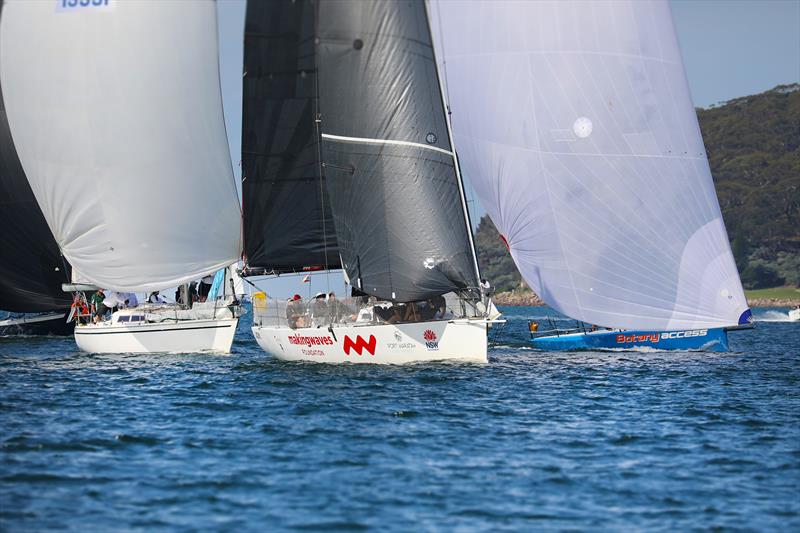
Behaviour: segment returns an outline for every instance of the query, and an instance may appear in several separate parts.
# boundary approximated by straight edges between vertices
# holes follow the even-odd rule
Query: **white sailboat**
[[[573,318],[609,329],[533,338],[534,345],[550,349],[608,347],[634,347],[727,349],[727,330],[749,324],[751,318],[725,230],[697,120],[688,88],[667,1],[490,1],[432,0],[433,29],[462,169],[506,242],[525,281],[548,305]]]
[[[219,82],[215,3],[209,0],[174,2],[4,2],[0,32],[0,76],[11,132],[30,185],[61,252],[87,284],[115,291],[143,293],[178,286],[229,266],[240,257],[240,209],[228,151]],[[114,313],[109,320],[77,324],[75,333],[77,344],[83,350],[95,352],[162,352],[229,351],[238,320],[238,304],[230,291],[220,299],[190,306],[143,305]]]
[[[308,302],[267,300],[264,294],[254,296],[254,335],[260,346],[279,359],[329,362],[390,363],[454,359],[487,362],[488,301],[483,294],[461,182],[441,93],[424,2],[311,2],[248,3],[246,19],[242,153],[246,275],[341,269],[357,295],[342,302],[329,296]]]

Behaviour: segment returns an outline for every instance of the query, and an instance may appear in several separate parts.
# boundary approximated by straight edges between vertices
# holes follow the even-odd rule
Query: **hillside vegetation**
[[[749,289],[782,286],[800,286],[800,83],[776,88],[760,94],[735,99],[697,112],[723,216],[744,286]],[[484,215],[475,233],[482,275],[493,283],[497,291],[511,291],[525,286],[502,240],[489,218]]]

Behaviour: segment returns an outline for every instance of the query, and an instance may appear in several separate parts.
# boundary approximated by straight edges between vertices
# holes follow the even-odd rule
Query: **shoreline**
[[[534,307],[546,306],[546,305],[535,293],[527,292],[508,292],[498,293],[491,296],[493,303],[498,306],[519,307],[525,306]],[[752,308],[767,308],[771,307],[786,308],[793,308],[800,305],[800,298],[787,299],[779,298],[753,298],[748,300],[748,305]]]

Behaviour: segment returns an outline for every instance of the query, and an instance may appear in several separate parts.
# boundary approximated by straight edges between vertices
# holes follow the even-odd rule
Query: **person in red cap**
[[[295,329],[299,327],[306,327],[305,318],[305,307],[299,294],[296,294],[287,301],[286,314],[288,324],[290,328]]]

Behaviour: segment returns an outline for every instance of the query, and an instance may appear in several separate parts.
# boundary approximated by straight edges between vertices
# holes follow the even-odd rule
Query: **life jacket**
[[[89,310],[87,305],[84,299],[79,299],[75,298],[70,308],[76,309],[76,316],[89,316]]]

